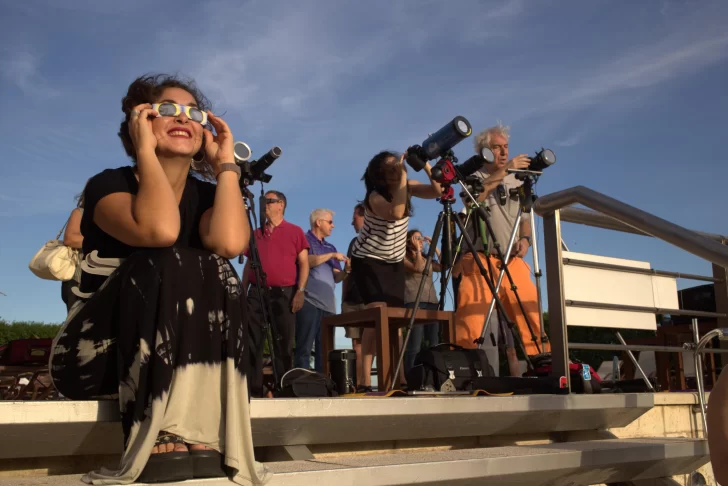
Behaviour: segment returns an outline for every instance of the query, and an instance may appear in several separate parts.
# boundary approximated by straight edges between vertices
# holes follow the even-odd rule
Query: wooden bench
[[[372,308],[327,317],[322,320],[322,358],[324,374],[329,374],[328,357],[328,352],[334,349],[334,333],[336,327],[357,327],[374,329],[377,342],[377,366],[378,386],[380,391],[388,389],[394,379],[393,374],[395,365],[400,353],[398,334],[399,328],[407,326],[412,315],[413,309],[396,308],[384,306]],[[436,311],[417,309],[414,325],[422,325],[434,322],[441,324],[443,342],[454,342],[455,336],[455,328],[454,313],[449,311]]]

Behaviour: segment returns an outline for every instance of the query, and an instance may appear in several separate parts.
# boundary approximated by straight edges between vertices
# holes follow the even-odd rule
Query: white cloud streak
[[[36,98],[49,98],[57,96],[59,93],[58,89],[53,88],[40,71],[40,59],[27,48],[5,48],[0,59],[0,75],[7,81],[19,88],[26,96]]]

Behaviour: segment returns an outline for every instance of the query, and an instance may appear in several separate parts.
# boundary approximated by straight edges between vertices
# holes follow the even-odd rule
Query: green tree
[[[55,337],[61,328],[61,324],[50,324],[39,322],[19,322],[17,321],[10,323],[0,318],[0,346],[14,340],[20,339],[39,338],[51,338]]]

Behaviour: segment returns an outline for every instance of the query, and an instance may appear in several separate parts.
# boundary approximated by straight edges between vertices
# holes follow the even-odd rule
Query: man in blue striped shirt
[[[311,229],[306,235],[310,247],[308,256],[310,271],[305,294],[303,307],[296,315],[296,346],[294,362],[294,366],[298,368],[310,369],[310,359],[314,342],[316,351],[314,369],[318,372],[322,372],[322,360],[327,358],[321,355],[321,321],[325,317],[336,313],[335,294],[335,285],[346,278],[350,271],[350,262],[346,256],[338,252],[334,246],[324,239],[330,236],[334,227],[333,217],[335,212],[327,209],[315,209],[310,216],[310,223]],[[340,262],[346,262],[343,270]]]

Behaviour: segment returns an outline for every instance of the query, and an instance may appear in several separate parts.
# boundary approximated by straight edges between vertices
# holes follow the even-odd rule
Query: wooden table
[[[334,349],[334,333],[336,327],[357,327],[374,329],[377,342],[377,365],[378,389],[382,391],[389,388],[394,379],[393,375],[399,355],[398,329],[407,326],[412,315],[413,309],[395,308],[384,306],[326,317],[322,321],[322,359],[324,374],[328,375],[329,371],[328,353]],[[449,311],[436,311],[417,309],[414,325],[421,325],[436,322],[446,325],[441,326],[443,342],[454,342],[455,334],[455,326],[454,313]]]

